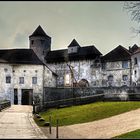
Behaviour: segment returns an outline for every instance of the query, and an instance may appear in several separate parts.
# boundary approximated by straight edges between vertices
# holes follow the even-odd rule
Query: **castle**
[[[29,49],[14,49],[0,50],[0,81],[1,85],[0,90],[0,99],[10,99],[12,104],[27,104],[31,105],[35,97],[38,96],[41,101],[43,101],[44,91],[44,87],[74,87],[78,86],[91,87],[103,87],[114,86],[118,87],[125,86],[138,86],[140,83],[140,48],[136,44],[131,47],[127,49],[120,45],[105,55],[103,56],[101,52],[93,45],[87,46],[81,46],[74,38],[71,42],[67,47],[67,49],[55,50],[51,50],[51,37],[47,35],[40,25],[29,37],[29,43],[30,41]]]

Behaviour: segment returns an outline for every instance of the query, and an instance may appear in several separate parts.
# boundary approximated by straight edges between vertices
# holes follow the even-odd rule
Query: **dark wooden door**
[[[14,103],[15,105],[18,104],[18,94],[17,89],[14,89]]]

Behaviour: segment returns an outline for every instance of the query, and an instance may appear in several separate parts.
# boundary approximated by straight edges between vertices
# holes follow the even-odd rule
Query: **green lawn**
[[[119,136],[114,137],[114,139],[127,139],[125,138],[129,139],[140,138],[140,129],[136,130],[131,132],[129,132],[125,134],[123,134]]]
[[[49,109],[48,111],[40,113],[41,117],[42,117],[47,121],[49,121],[49,116],[53,117],[52,118],[52,125],[55,126],[56,124],[56,119],[59,119],[59,126],[69,125],[74,124],[83,123],[97,120],[113,116],[114,115],[120,114],[125,112],[139,108],[140,108],[140,102],[134,101],[136,102],[99,102],[83,105],[81,105],[69,107],[58,109]],[[43,126],[44,122],[39,122],[37,117],[36,119],[35,117],[35,121],[36,121],[38,125]]]

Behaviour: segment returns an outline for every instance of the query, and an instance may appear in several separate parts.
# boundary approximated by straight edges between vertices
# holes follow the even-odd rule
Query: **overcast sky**
[[[25,48],[29,48],[29,40],[28,38],[40,24],[44,30],[52,39],[52,50],[61,49],[66,49],[70,42],[75,38],[81,46],[95,45],[95,46],[103,55],[120,45],[124,46],[126,48],[135,44],[140,45],[140,36],[135,36],[135,34],[131,32],[131,27],[139,27],[138,23],[131,21],[130,14],[123,10],[124,1],[76,1],[78,2],[70,1],[35,1],[11,1],[13,2],[7,1],[0,1],[0,49]]]

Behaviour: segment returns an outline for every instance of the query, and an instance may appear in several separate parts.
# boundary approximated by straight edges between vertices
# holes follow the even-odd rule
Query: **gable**
[[[108,53],[102,57],[102,61],[106,61],[110,62],[117,61],[121,61],[130,60],[131,58],[131,53],[125,48],[119,45],[118,47],[117,47],[113,50]]]

